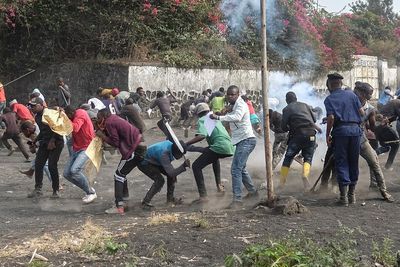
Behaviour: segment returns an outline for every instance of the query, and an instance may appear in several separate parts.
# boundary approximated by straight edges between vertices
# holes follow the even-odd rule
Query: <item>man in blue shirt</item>
[[[333,145],[336,168],[340,194],[340,199],[339,204],[347,206],[349,202],[348,195],[354,195],[356,184],[358,180],[359,170],[358,162],[360,151],[360,142],[362,131],[360,127],[361,117],[364,113],[362,109],[361,104],[357,96],[351,91],[341,89],[343,77],[339,73],[328,74],[328,88],[330,95],[326,98],[324,102],[327,114],[327,126],[326,141],[328,146]],[[332,137],[334,141],[332,144]]]
[[[174,197],[174,190],[178,175],[186,170],[186,168],[190,167],[190,162],[187,158],[179,167],[175,168],[171,163],[173,160],[182,158],[186,151],[186,146],[184,142],[180,141],[180,142],[184,150],[183,154],[176,144],[168,140],[156,143],[148,147],[143,161],[138,166],[139,170],[154,181],[142,202],[142,208],[146,210],[151,210],[154,206],[150,203],[155,194],[160,192],[165,182],[163,175],[167,175],[167,203],[175,204],[175,205],[183,203],[182,199]]]

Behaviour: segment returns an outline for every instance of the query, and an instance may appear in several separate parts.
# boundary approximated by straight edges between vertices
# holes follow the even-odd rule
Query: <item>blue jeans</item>
[[[231,167],[232,183],[233,195],[234,201],[241,201],[242,199],[241,192],[242,194],[242,183],[250,193],[256,192],[256,190],[252,180],[249,174],[246,169],[246,165],[248,158],[250,154],[254,149],[256,144],[256,138],[252,137],[252,138],[245,139],[236,144],[236,149],[233,158]]]
[[[81,150],[79,151],[72,151],[72,153],[68,162],[65,167],[64,172],[63,174],[66,179],[75,185],[83,190],[86,194],[90,194],[93,193],[89,186],[88,180],[86,176],[85,176],[83,172],[85,167],[85,165],[89,159],[85,152],[85,150]]]
[[[282,166],[289,167],[290,167],[291,164],[295,156],[301,151],[302,155],[304,159],[304,162],[312,163],[312,161],[314,153],[316,147],[315,136],[293,136],[289,138],[289,140],[284,160]]]

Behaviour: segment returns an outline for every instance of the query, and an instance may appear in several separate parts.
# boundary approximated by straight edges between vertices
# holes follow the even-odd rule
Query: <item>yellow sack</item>
[[[103,156],[103,142],[101,138],[96,136],[91,142],[85,151],[86,154],[93,164],[98,172],[99,172],[100,169]]]
[[[72,133],[73,129],[72,123],[65,113],[65,112],[62,111],[45,108],[43,112],[42,121],[42,122],[46,124],[50,127],[52,131],[60,135],[66,136]]]

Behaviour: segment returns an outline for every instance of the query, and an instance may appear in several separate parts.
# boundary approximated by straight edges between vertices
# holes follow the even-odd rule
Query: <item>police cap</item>
[[[336,72],[335,73],[329,74],[327,76],[329,81],[330,80],[342,80],[343,78],[344,77],[340,74]]]

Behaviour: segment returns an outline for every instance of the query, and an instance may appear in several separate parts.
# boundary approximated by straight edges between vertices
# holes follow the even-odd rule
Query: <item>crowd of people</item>
[[[71,103],[71,91],[62,78],[56,80],[57,97],[48,104],[39,89],[33,90],[25,106],[14,99],[7,103],[4,87],[0,84],[0,119],[3,132],[1,140],[11,155],[14,151],[8,140],[13,140],[28,162],[32,161],[31,168],[21,173],[35,178],[34,190],[27,197],[34,198],[42,197],[43,177],[44,172],[51,182],[53,192],[50,198],[58,198],[61,189],[58,162],[65,145],[68,149],[69,159],[64,168],[63,177],[84,192],[82,201],[87,204],[97,199],[97,193],[85,172],[85,167],[91,159],[88,151],[95,140],[102,142],[104,147],[113,147],[118,150],[121,157],[114,174],[115,205],[105,213],[124,215],[129,194],[127,176],[135,167],[154,182],[142,200],[142,208],[150,211],[153,207],[151,200],[162,188],[167,179],[167,202],[176,205],[182,204],[183,200],[174,196],[175,185],[178,175],[192,168],[199,195],[194,203],[202,204],[208,201],[203,171],[206,166],[212,165],[217,192],[222,194],[225,190],[221,177],[220,159],[231,158],[232,193],[234,198],[228,208],[242,207],[244,200],[258,198],[258,191],[246,167],[247,162],[257,143],[257,136],[262,134],[261,122],[257,116],[250,96],[242,95],[239,87],[231,85],[226,90],[222,87],[214,92],[210,89],[203,92],[200,97],[190,96],[188,100],[181,104],[181,118],[186,138],[190,127],[195,127],[195,136],[186,142],[178,139],[169,124],[172,119],[171,105],[178,100],[169,90],[165,93],[160,91],[154,101],[149,101],[142,86],[133,92],[99,88],[97,95],[75,107]],[[325,99],[327,151],[319,191],[327,191],[330,184],[339,187],[340,194],[338,203],[345,206],[355,203],[355,190],[359,173],[359,155],[365,159],[370,169],[371,188],[377,188],[387,202],[394,202],[387,190],[383,173],[378,160],[378,154],[390,152],[384,168],[391,170],[399,145],[399,134],[391,128],[390,123],[400,119],[400,99],[380,101],[376,110],[369,102],[374,90],[368,83],[356,82],[354,90],[342,89],[342,75],[335,73],[328,75],[327,85],[330,95]],[[284,189],[292,162],[299,159],[303,166],[302,179],[305,191],[310,189],[309,179],[314,152],[317,146],[316,135],[323,132],[317,122],[322,112],[320,107],[313,108],[307,103],[298,102],[295,92],[287,92],[286,97],[286,106],[281,113],[270,109],[268,113],[271,129],[274,133],[273,156],[273,169],[283,160],[280,173],[279,191]],[[161,118],[156,124],[164,134],[166,138],[150,145],[145,145],[146,125],[143,120],[143,114],[150,114],[156,108],[160,109]],[[188,152],[196,152],[201,154],[192,164],[184,155]],[[172,162],[182,158],[184,162],[175,168]],[[195,145],[206,139],[207,147]],[[248,193],[243,197],[243,186]],[[52,121],[51,114],[57,114]]]

